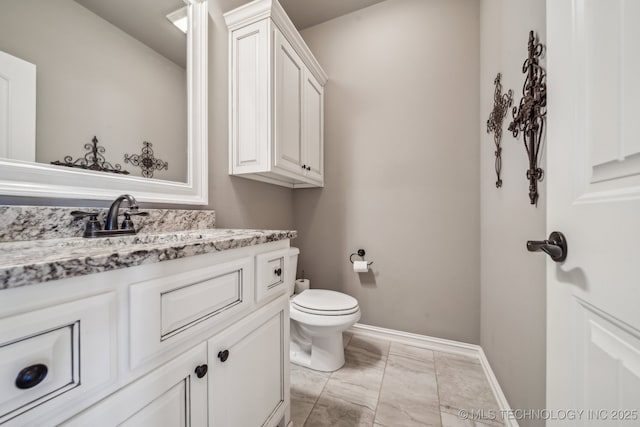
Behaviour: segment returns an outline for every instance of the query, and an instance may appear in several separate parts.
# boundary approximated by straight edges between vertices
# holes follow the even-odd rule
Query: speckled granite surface
[[[100,212],[99,220],[103,222],[109,208],[46,207],[36,206],[0,206],[0,242],[6,242],[45,239],[54,239],[74,237],[81,237],[86,223],[86,219],[74,219],[70,213],[75,210],[95,212]],[[209,229],[215,227],[215,211],[209,210],[144,209],[140,210],[150,212],[148,217],[134,217],[133,220],[138,233],[161,233],[179,230],[190,230]]]
[[[90,239],[74,238],[5,242],[0,244],[0,289],[5,289],[134,266],[226,250],[293,238],[297,236],[296,231],[264,230],[204,229],[176,232]]]

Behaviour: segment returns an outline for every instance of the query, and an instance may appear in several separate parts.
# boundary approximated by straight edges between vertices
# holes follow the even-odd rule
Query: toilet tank
[[[298,248],[292,247],[289,250],[289,268],[285,272],[286,276],[285,279],[287,284],[288,290],[290,296],[294,294],[296,274],[297,270],[297,264],[298,256],[300,252]]]

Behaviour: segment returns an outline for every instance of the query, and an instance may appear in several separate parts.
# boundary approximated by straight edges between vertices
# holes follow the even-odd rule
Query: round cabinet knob
[[[306,168],[307,171],[310,171],[311,169],[310,165],[309,167],[308,165]]]
[[[278,268],[274,270],[275,276],[276,274],[279,278],[282,274],[282,269],[280,268]]]
[[[200,365],[195,368],[195,373],[198,378],[202,378],[206,375],[208,371],[208,367],[207,364],[202,364],[204,365]]]
[[[28,389],[36,386],[42,382],[46,378],[48,371],[47,365],[41,364],[34,364],[23,369],[19,372],[16,378],[15,383],[16,387],[20,389]]]
[[[306,170],[307,166],[306,165],[302,165],[302,168]]]
[[[229,351],[227,350],[223,350],[225,351],[220,351],[218,354],[218,358],[219,358],[221,362],[225,362],[228,359],[229,355]]]

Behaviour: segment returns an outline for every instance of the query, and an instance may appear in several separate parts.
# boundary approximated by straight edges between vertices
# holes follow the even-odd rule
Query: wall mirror
[[[0,2],[0,195],[109,200],[124,192],[134,194],[139,201],[178,204],[207,204],[207,33],[208,17],[207,0],[21,0]]]

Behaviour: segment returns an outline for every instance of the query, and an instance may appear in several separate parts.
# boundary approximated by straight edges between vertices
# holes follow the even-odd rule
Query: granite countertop
[[[89,239],[80,237],[6,242],[0,243],[0,289],[5,289],[140,265],[249,246],[297,237],[297,231],[273,230],[214,229],[194,230]]]

